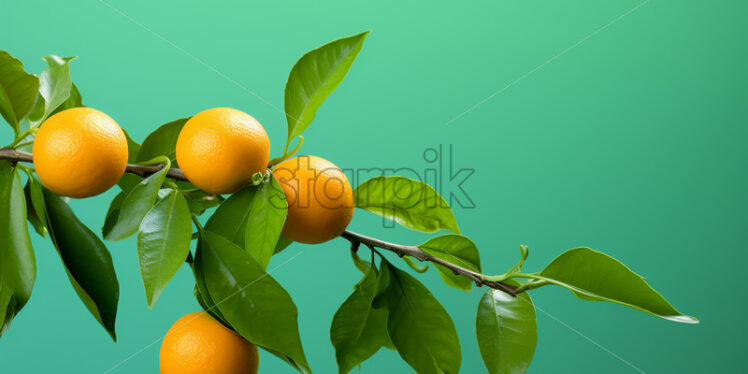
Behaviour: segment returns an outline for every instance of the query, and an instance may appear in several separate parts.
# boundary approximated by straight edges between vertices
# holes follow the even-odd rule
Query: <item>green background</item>
[[[213,1],[209,2],[108,0],[112,7],[93,1],[5,1],[0,10],[0,47],[23,60],[29,72],[41,72],[43,54],[78,55],[71,71],[87,105],[108,113],[139,142],[160,124],[220,105],[248,111],[263,124],[271,137],[274,157],[281,151],[287,128],[281,112],[284,84],[291,66],[306,51],[337,38],[369,29],[373,30],[346,80],[323,106],[306,136],[303,152],[322,156],[345,168],[388,167],[431,168],[422,156],[425,149],[453,144],[453,166],[477,171],[463,186],[477,206],[473,209],[455,209],[461,227],[480,247],[485,271],[500,274],[517,260],[519,243],[531,246],[526,270],[536,271],[566,248],[584,245],[612,254],[641,274],[683,312],[702,319],[696,326],[672,323],[616,305],[575,300],[565,289],[547,287],[532,293],[538,307],[539,344],[529,372],[626,373],[638,371],[623,360],[646,372],[737,372],[748,364],[744,351],[746,292],[743,270],[748,259],[748,174],[747,161],[748,5],[740,1],[652,0],[599,31],[637,5],[639,1],[398,1],[280,2]],[[192,296],[193,279],[185,266],[152,310],[147,308],[137,263],[134,238],[109,244],[122,288],[117,325],[119,340],[115,345],[78,300],[49,241],[34,236],[39,276],[30,302],[0,342],[3,372],[157,373],[159,339],[179,316],[199,309]],[[299,310],[301,334],[310,363],[319,374],[336,371],[329,331],[331,317],[360,275],[349,260],[347,241],[337,239],[319,246],[295,245],[271,262],[271,268],[299,255],[271,273],[293,294]],[[443,285],[435,270],[419,276],[453,316],[462,341],[462,373],[485,373],[475,338],[475,311],[482,289],[466,294]],[[373,214],[357,211],[351,229],[401,243],[422,243],[429,235],[385,227]],[[98,232],[116,188],[99,197],[70,202],[83,221]],[[384,350],[362,365],[364,373],[410,372],[395,352]],[[262,353],[261,373],[293,373],[282,361]],[[448,121],[509,84],[506,89],[452,123]],[[0,132],[0,144],[10,143],[11,133],[6,125]]]

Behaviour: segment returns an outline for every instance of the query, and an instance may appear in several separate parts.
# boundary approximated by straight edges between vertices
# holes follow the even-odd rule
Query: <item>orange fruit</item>
[[[189,181],[203,191],[214,194],[222,194],[233,193],[249,183],[254,173],[266,171],[269,158],[270,144],[267,134],[259,122],[249,115],[241,111],[228,108],[213,108],[199,113],[186,122],[179,135],[176,146],[177,163]]]
[[[351,186],[345,174],[336,166],[327,160],[314,156],[302,156],[279,163],[273,171],[285,193],[288,206],[287,217],[282,232],[285,237],[297,242],[312,244],[322,243],[338,236],[345,230],[353,215],[353,196]]]
[[[111,188],[122,176],[126,168],[128,156],[127,138],[117,123],[107,115],[95,109],[84,107],[63,110],[49,118],[39,128],[33,146],[33,162],[38,176],[45,187],[58,194],[75,198],[83,198],[97,195]]]
[[[258,352],[257,347],[220,323],[204,312],[197,312],[188,314],[177,320],[167,333],[161,344],[159,359],[160,374],[256,374],[258,370]]]

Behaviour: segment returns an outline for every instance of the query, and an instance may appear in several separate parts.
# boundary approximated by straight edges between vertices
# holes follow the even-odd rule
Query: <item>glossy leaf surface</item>
[[[383,309],[375,309],[372,305],[377,289],[377,271],[373,266],[369,266],[368,271],[359,283],[355,286],[354,291],[342,304],[333,317],[330,333],[332,343],[336,351],[336,358],[338,365],[339,374],[347,373],[352,369],[375,354],[381,347],[391,344],[387,331],[387,311]]]
[[[435,298],[427,288],[407,273],[382,260],[378,287],[381,293],[375,300],[374,306],[386,307],[388,311],[387,327],[390,338],[400,355],[416,372],[426,374],[458,373],[461,362],[460,346],[456,330],[452,320],[443,307]]]
[[[49,65],[41,74],[39,78],[39,93],[29,118],[30,122],[32,126],[37,126],[43,122],[70,98],[73,87],[73,83],[70,74],[70,62],[77,57],[61,57],[54,55],[49,55],[42,58]]]
[[[202,248],[201,252],[203,271],[207,290],[226,321],[250,342],[283,356],[294,363],[301,372],[311,372],[305,357],[298,332],[297,309],[290,295],[271,276],[267,274],[251,255],[221,235],[208,231],[202,231],[200,237]]]
[[[173,167],[177,167],[176,160],[176,144],[178,136],[182,128],[190,117],[176,120],[162,125],[146,137],[142,144],[136,157],[137,161],[147,161],[155,158],[159,156],[167,156],[172,162]]]
[[[137,242],[140,268],[149,306],[152,307],[163,290],[182,265],[189,252],[192,232],[192,225],[189,208],[184,197],[178,190],[168,189],[165,194],[148,212],[141,223],[138,232]]]
[[[436,257],[451,263],[479,273],[481,272],[479,251],[476,246],[470,239],[465,236],[457,234],[446,234],[432,239],[418,246],[422,250]],[[462,275],[456,275],[453,271],[438,264],[434,264],[446,285],[468,292],[472,289],[472,280]]]
[[[354,191],[354,200],[357,207],[394,221],[409,229],[424,232],[434,232],[444,229],[459,233],[459,229],[453,213],[446,201],[430,186],[420,181],[398,176],[380,176],[368,180],[360,184]]]
[[[293,138],[301,134],[309,126],[316,116],[316,112],[323,102],[337,87],[343,80],[360,51],[364,41],[369,32],[368,31],[349,37],[343,38],[324,45],[307,53],[298,60],[291,70],[285,89],[285,109],[288,126],[287,147]]]
[[[0,160],[0,335],[7,331],[13,318],[24,306],[30,298],[35,279],[36,271],[35,259],[30,240],[26,218],[27,209],[24,193],[19,174],[6,160]]]
[[[195,285],[194,292],[196,299],[203,309],[205,311],[210,314],[216,319],[227,325],[228,324],[218,308],[215,306],[215,302],[209,292],[205,280],[205,271],[203,263],[203,257],[202,253],[203,249],[203,245],[202,240],[198,240],[195,252],[195,256],[191,265],[196,284]]]
[[[44,196],[47,209],[48,225],[50,232],[50,236],[62,260],[70,281],[78,295],[91,313],[107,331],[116,341],[115,324],[119,294],[119,286],[110,254],[100,239],[77,218],[71,209],[62,198],[50,191],[45,189]]]
[[[136,233],[144,217],[154,204],[158,196],[159,190],[164,181],[168,169],[164,168],[144,179],[132,188],[123,201],[115,222],[104,236],[105,240],[115,241],[124,239]]]
[[[285,221],[288,208],[284,192],[272,173],[269,180],[264,182],[259,186],[250,204],[245,232],[245,243],[244,248],[255,258],[262,268],[266,269],[277,245]]]
[[[476,323],[477,338],[482,357],[489,373],[494,374],[516,374],[524,373],[532,360],[537,342],[537,328],[535,308],[529,294],[525,292],[513,297],[501,291],[489,288],[480,301],[477,312]]]
[[[232,195],[217,208],[205,225],[205,229],[223,236],[244,249],[247,223],[249,216],[251,204],[257,191],[257,187],[246,187]]]
[[[39,235],[43,237],[48,233],[46,219],[46,210],[44,201],[43,190],[41,183],[35,175],[29,175],[26,187],[25,187],[24,192],[26,196],[27,217],[32,224]]]
[[[23,63],[4,50],[0,50],[0,113],[10,125],[13,129],[16,135],[19,131],[19,125],[22,120],[31,110],[34,104],[39,87],[39,81],[36,75],[25,73]]]
[[[672,321],[686,323],[698,323],[697,319],[679,312],[661,295],[647,284],[645,280],[619,261],[601,252],[584,247],[580,247],[566,251],[556,258],[542,271],[538,274],[540,278],[549,282],[569,289],[579,298],[585,300],[614,302],[623,305]]]

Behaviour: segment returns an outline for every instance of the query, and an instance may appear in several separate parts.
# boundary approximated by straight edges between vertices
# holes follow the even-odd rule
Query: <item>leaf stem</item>
[[[15,139],[9,146],[9,148],[15,148],[18,146],[19,142],[26,138],[29,135],[38,131],[38,127],[30,127],[30,128],[21,133],[17,135]]]
[[[268,167],[270,168],[290,158],[296,154],[300,149],[304,141],[304,137],[299,134],[299,142],[297,146],[290,152],[288,152],[288,141],[285,147],[283,156],[273,159],[268,163]]]
[[[419,273],[423,273],[427,271],[429,267],[427,263],[424,267],[418,267],[411,258],[407,256],[403,256],[402,258],[410,268]]]

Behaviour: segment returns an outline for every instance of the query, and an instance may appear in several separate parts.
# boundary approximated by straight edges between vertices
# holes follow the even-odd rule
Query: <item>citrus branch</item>
[[[369,237],[347,230],[339,236],[350,241],[352,245],[351,250],[357,250],[361,243],[370,247],[381,248],[396,253],[401,257],[408,256],[415,258],[423,262],[431,262],[447,268],[451,270],[456,274],[467,277],[474,281],[478,287],[483,285],[500,290],[515,297],[519,292],[515,286],[501,282],[487,280],[485,275],[473,271],[454,264],[436,257],[423,251],[419,248],[415,246],[400,245]]]
[[[381,248],[396,253],[399,257],[409,256],[424,262],[429,262],[440,265],[451,270],[456,274],[464,276],[474,281],[478,287],[485,285],[490,288],[497,289],[513,296],[526,289],[519,290],[516,286],[499,281],[491,281],[491,277],[462,267],[428,254],[417,247],[397,244],[366,236],[346,230],[339,236],[351,242],[351,250],[355,251],[363,244],[371,248]],[[33,162],[32,154],[8,148],[0,148],[0,159],[5,159],[14,162]],[[126,171],[141,177],[145,177],[159,171],[163,168],[163,164],[153,165],[127,164]],[[167,177],[177,180],[188,181],[180,169],[170,169],[167,173]]]
[[[163,168],[164,164],[147,165],[128,163],[125,171],[142,177],[146,177],[157,172]],[[32,154],[9,148],[0,148],[0,159],[5,159],[14,162],[32,162],[33,160]],[[180,169],[173,169],[173,168],[167,171],[167,177],[178,180],[187,181],[187,179]]]

